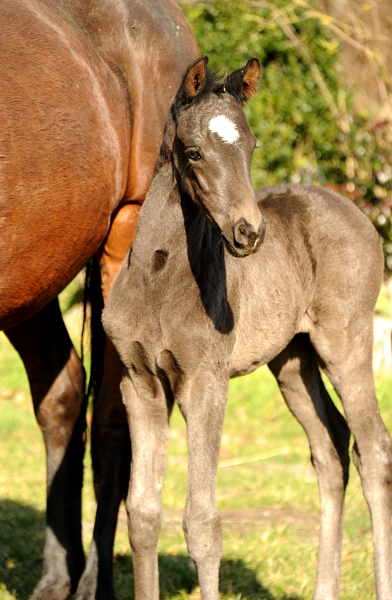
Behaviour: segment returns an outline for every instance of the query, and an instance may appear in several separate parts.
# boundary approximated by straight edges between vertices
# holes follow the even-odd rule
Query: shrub
[[[392,154],[388,136],[388,123],[371,124],[366,113],[359,114],[354,111],[352,94],[346,88],[336,68],[340,50],[339,41],[309,7],[305,2],[284,0],[247,2],[243,0],[214,0],[210,2],[197,2],[181,5],[197,39],[202,53],[209,55],[211,67],[221,72],[228,72],[244,65],[250,56],[257,56],[263,66],[258,96],[244,109],[258,141],[252,166],[252,177],[255,188],[284,182],[307,183],[330,187],[350,197],[372,220],[382,237],[388,267],[392,270],[392,231],[391,220],[392,198]]]

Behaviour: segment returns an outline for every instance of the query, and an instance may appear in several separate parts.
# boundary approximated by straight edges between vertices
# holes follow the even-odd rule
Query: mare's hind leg
[[[343,512],[344,494],[348,479],[349,456],[348,451],[350,434],[346,422],[333,403],[323,384],[318,367],[316,354],[306,334],[298,334],[285,350],[270,363],[269,367],[277,380],[288,407],[303,427],[308,437],[313,465],[317,473],[319,486],[321,511],[317,582],[313,598],[317,600],[337,600],[339,596],[340,570],[343,535]]]
[[[121,501],[125,499],[128,488],[130,457],[130,441],[125,408],[121,400],[120,383],[123,366],[113,345],[107,337],[105,342],[103,379],[99,395],[94,405],[91,436],[91,450],[93,462],[94,480],[97,507],[92,541],[85,570],[78,586],[76,597],[79,600],[109,600],[115,598],[112,573],[113,559],[113,548],[118,512]]]
[[[108,338],[105,339],[102,382],[98,397],[94,403],[91,437],[91,441],[97,509],[92,542],[89,553],[85,570],[79,584],[76,596],[77,600],[113,600],[115,596],[112,573],[113,561],[113,547],[118,511],[121,501],[125,499],[128,488],[130,457],[130,439],[125,409],[121,399],[120,385],[123,367],[117,352]],[[100,286],[105,303],[112,283],[126,254],[131,246],[135,232],[140,205],[135,202],[120,207],[114,216],[109,234],[99,252]]]
[[[83,468],[85,417],[84,394],[84,373],[83,368],[66,331],[56,299],[27,321],[7,331],[6,334],[21,356],[28,374],[36,417],[43,434],[47,456],[47,522],[42,576],[32,595],[32,600],[64,600],[74,591],[84,567],[85,560],[81,540],[81,493]]]
[[[381,418],[374,389],[372,365],[373,337],[373,314],[363,315],[359,310],[351,317],[347,318],[343,326],[336,327],[336,314],[320,319],[318,325],[313,327],[310,335],[317,352],[324,364],[326,373],[342,401],[349,427],[355,439],[353,458],[360,474],[364,493],[370,512],[372,524],[377,600],[390,600],[392,596],[391,526],[392,490],[392,441]]]

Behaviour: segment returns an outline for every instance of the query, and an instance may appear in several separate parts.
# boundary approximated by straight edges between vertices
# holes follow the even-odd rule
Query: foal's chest
[[[170,351],[181,361],[185,356],[188,361],[192,353],[193,361],[201,359],[211,352],[211,348],[219,348],[219,352],[227,352],[228,343],[234,322],[233,315],[225,293],[219,284],[214,289],[197,279],[185,257],[167,254],[164,266],[154,271],[157,262],[161,265],[161,252],[155,252],[151,259],[152,269],[144,281],[144,290],[148,320],[153,327],[154,346],[150,350],[155,353],[157,348]],[[151,340],[151,332],[147,328],[143,333],[144,338]]]

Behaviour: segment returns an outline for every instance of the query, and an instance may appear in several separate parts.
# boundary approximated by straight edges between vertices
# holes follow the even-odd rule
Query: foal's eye
[[[192,149],[191,149],[187,151],[188,156],[192,161],[196,161],[202,158],[202,156],[196,150]]]

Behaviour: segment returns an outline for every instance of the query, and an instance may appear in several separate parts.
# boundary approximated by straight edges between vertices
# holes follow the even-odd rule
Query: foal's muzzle
[[[259,227],[257,230],[248,222],[242,217],[235,225],[233,229],[234,252],[237,256],[242,257],[255,253],[259,248],[263,241],[265,236],[266,224],[264,217],[262,217]]]

